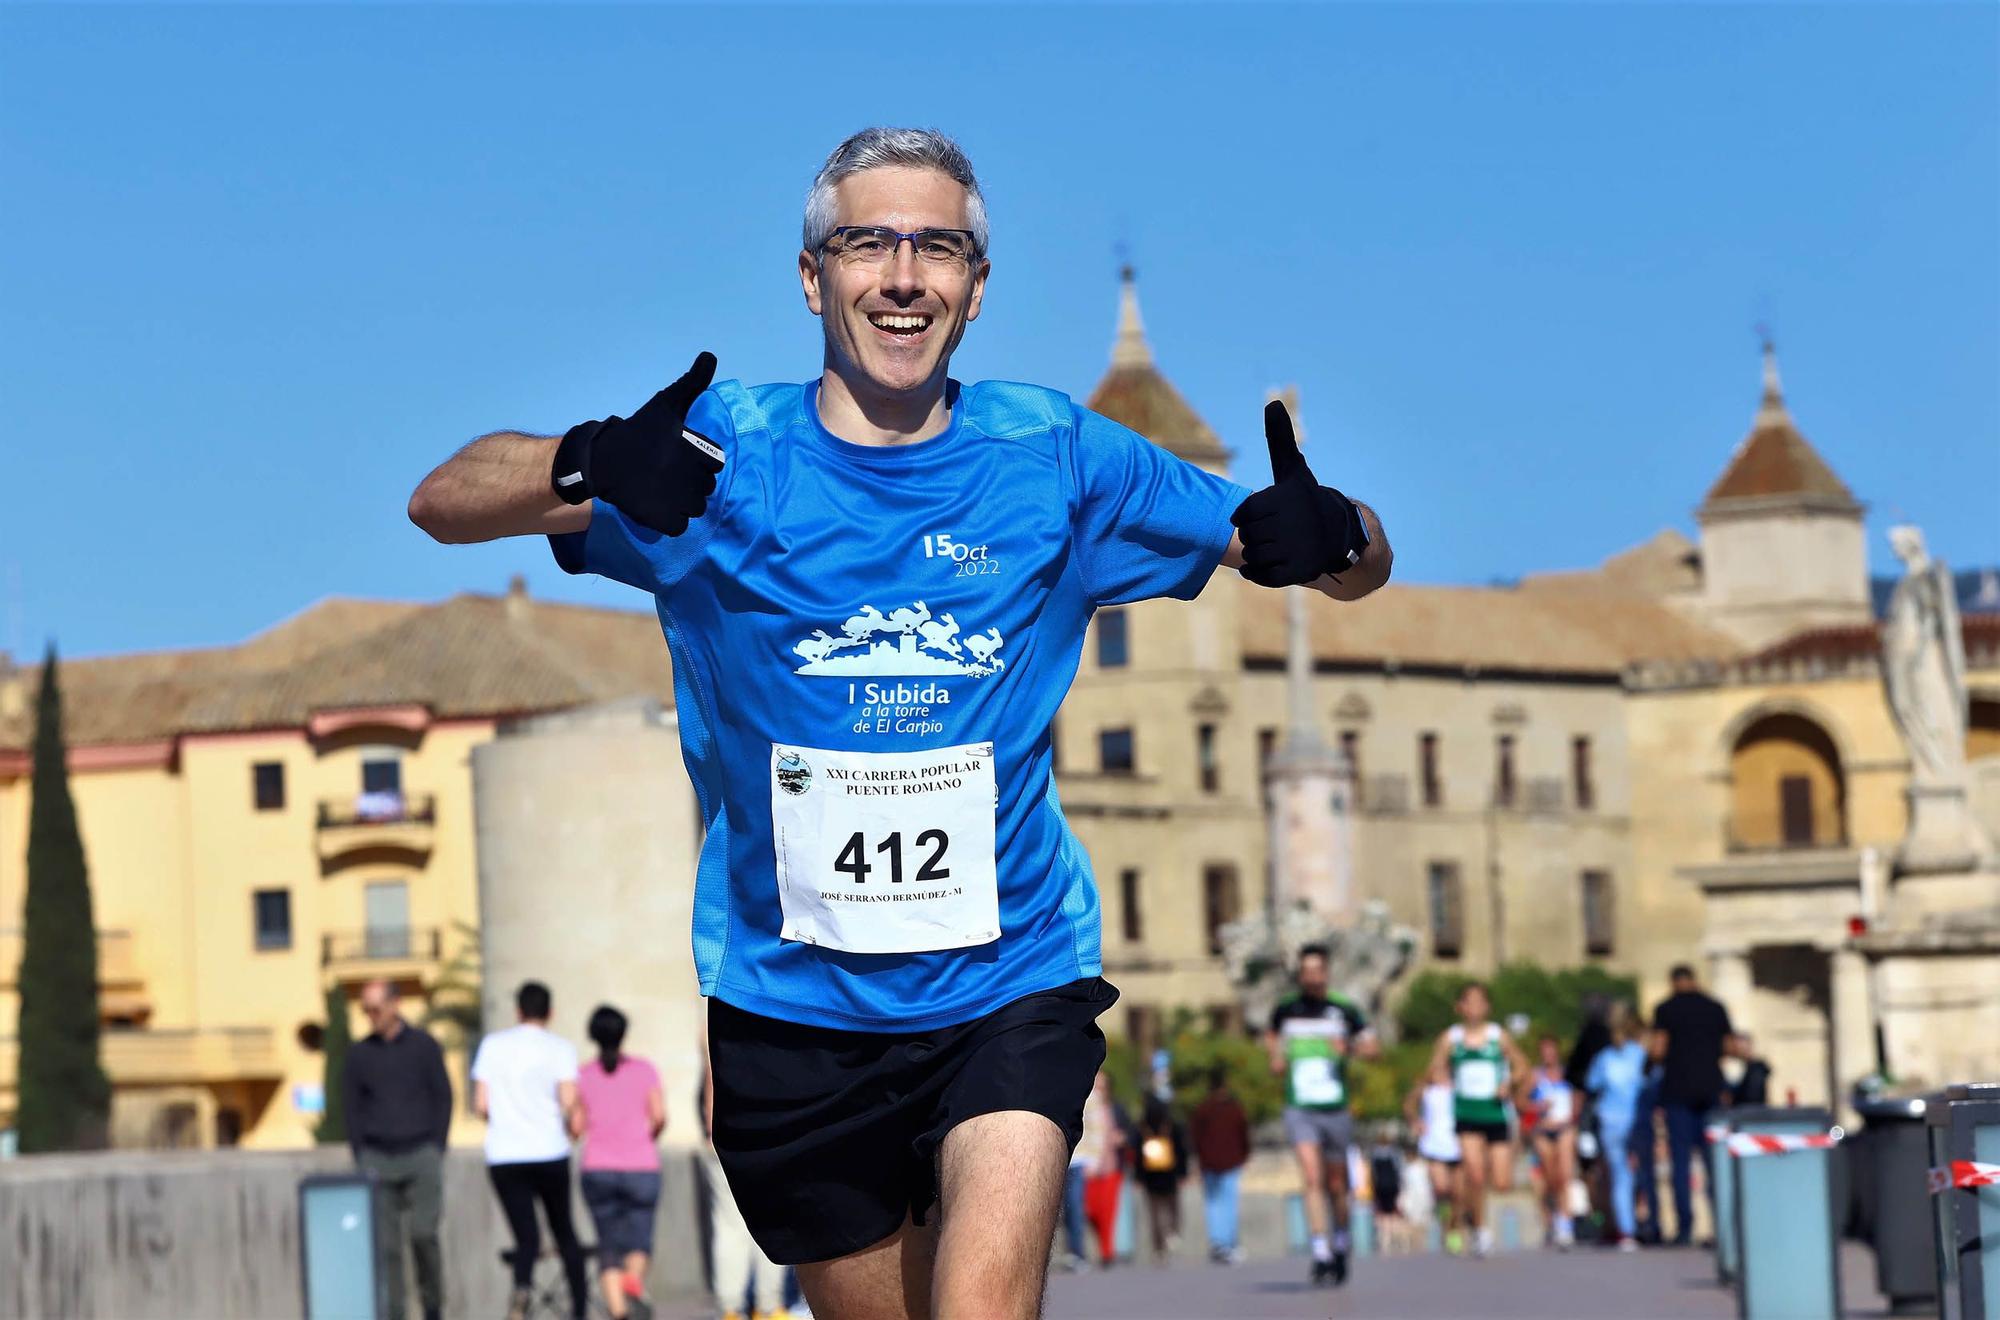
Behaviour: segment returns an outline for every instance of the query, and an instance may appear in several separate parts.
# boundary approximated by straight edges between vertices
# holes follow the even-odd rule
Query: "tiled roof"
[[[1798,430],[1784,402],[1773,351],[1766,344],[1763,397],[1752,428],[1706,496],[1702,508],[1706,510],[1722,501],[1784,497],[1817,497],[1851,505],[1856,503],[1850,490]]]
[[[1228,453],[1215,434],[1157,369],[1151,366],[1113,366],[1100,381],[1086,401],[1086,407],[1126,426],[1181,457],[1195,463],[1217,465],[1226,462]]]
[[[1745,658],[1747,664],[1800,660],[1839,662],[1878,656],[1881,648],[1880,625],[1875,622],[1814,628],[1796,633]],[[2000,614],[1967,614],[1961,616],[1961,634],[1969,660],[1978,661],[2000,651]]]
[[[1335,602],[1314,594],[1307,596],[1314,654],[1321,660],[1550,673],[1614,674],[1641,658],[1719,658],[1739,653],[1741,644],[1649,597],[1606,589],[1565,591],[1391,584],[1359,602]],[[1286,653],[1283,593],[1255,587],[1228,569],[1217,576],[1234,580],[1210,587],[1241,590],[1245,656],[1281,659]]]
[[[520,714],[640,693],[672,702],[671,670],[656,618],[650,613],[537,602],[529,598],[462,595],[436,605],[333,599],[321,603],[238,646],[63,661],[65,730],[72,746],[150,741],[187,733],[303,726],[314,712],[357,706],[421,704],[439,718]],[[25,748],[32,737],[33,672],[29,672],[24,710],[0,716],[0,748]]]

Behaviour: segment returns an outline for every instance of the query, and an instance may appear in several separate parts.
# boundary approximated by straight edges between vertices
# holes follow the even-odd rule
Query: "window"
[[[1422,802],[1425,807],[1438,807],[1442,805],[1443,795],[1439,759],[1439,734],[1427,730],[1419,735],[1419,762]]]
[[[1580,735],[1572,739],[1572,773],[1575,803],[1578,810],[1588,811],[1593,809],[1595,798],[1591,752],[1591,741],[1588,736]]]
[[[282,810],[285,805],[285,786],[284,765],[279,762],[260,762],[253,765],[253,799],[255,809],[259,811]]]
[[[372,755],[362,761],[362,793],[400,794],[402,787],[400,757]]]
[[[254,891],[253,897],[254,946],[258,951],[290,949],[293,941],[289,889],[268,889]]]
[[[1203,872],[1204,915],[1208,952],[1217,956],[1222,952],[1221,931],[1223,927],[1237,920],[1240,914],[1240,897],[1237,868],[1232,864],[1218,863],[1205,866]]]
[[[1339,756],[1350,777],[1352,805],[1357,808],[1364,805],[1364,794],[1362,788],[1359,731],[1347,728],[1339,733]]]
[[[1122,608],[1099,611],[1096,617],[1097,633],[1097,663],[1100,668],[1125,667],[1128,662],[1128,616]]]
[[[1135,943],[1143,940],[1143,919],[1140,888],[1140,870],[1128,868],[1120,871],[1121,922],[1123,939]]]
[[[1433,861],[1428,865],[1428,890],[1432,952],[1437,958],[1456,958],[1461,955],[1463,942],[1462,886],[1457,862]]]
[[[1104,774],[1130,774],[1134,772],[1135,762],[1134,737],[1133,730],[1129,728],[1103,729],[1099,735],[1100,769]]]
[[[1198,761],[1201,791],[1214,794],[1219,788],[1219,768],[1216,761],[1216,724],[1204,722],[1198,726]]]
[[[366,956],[373,958],[398,958],[410,956],[412,946],[407,885],[404,881],[369,882],[364,888],[365,946]]]
[[[1511,807],[1515,805],[1517,796],[1517,786],[1515,760],[1515,740],[1512,734],[1498,735],[1496,742],[1496,771],[1493,800],[1496,807]]]
[[[1581,877],[1586,956],[1598,957],[1611,955],[1614,950],[1614,910],[1610,873],[1600,870],[1585,870]]]
[[[1783,844],[1787,847],[1810,847],[1815,842],[1811,778],[1804,776],[1788,776],[1780,779],[1780,801]]]

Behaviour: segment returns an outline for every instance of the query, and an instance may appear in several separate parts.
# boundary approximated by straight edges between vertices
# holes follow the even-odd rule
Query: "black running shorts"
[[[880,1242],[912,1215],[920,1224],[937,1197],[936,1151],[951,1127],[980,1114],[1018,1109],[1042,1114],[1059,1126],[1072,1152],[1081,1136],[1083,1105],[1105,1056],[1105,1040],[1095,1021],[1119,997],[1116,988],[1095,977],[1013,1001],[981,1019],[917,1033],[881,1033],[801,1025],[749,1013],[712,997],[709,1002],[709,1038],[715,1091],[713,1142],[732,1192],[756,1243],[779,1265],[830,1260]]]

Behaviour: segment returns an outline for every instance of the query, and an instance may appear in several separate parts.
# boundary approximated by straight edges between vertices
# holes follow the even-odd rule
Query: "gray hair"
[[[807,197],[802,238],[805,250],[818,254],[836,226],[836,187],[842,180],[869,169],[898,166],[935,169],[965,188],[968,223],[978,255],[987,254],[990,234],[983,196],[968,157],[952,139],[936,130],[872,127],[853,134],[833,150],[817,174]]]

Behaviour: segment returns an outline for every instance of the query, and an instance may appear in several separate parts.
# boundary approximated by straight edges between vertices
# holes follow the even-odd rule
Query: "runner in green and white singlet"
[[[1451,1078],[1454,1095],[1454,1118],[1463,1156],[1459,1168],[1458,1202],[1466,1224],[1471,1228],[1474,1253],[1483,1257],[1491,1251],[1494,1237],[1484,1215],[1487,1186],[1505,1189],[1512,1185],[1512,1142],[1507,1107],[1508,1095],[1523,1088],[1530,1074],[1528,1061],[1504,1029],[1489,1020],[1491,1005],[1485,985],[1475,981],[1463,987],[1456,1003],[1460,1021],[1439,1035],[1432,1055],[1432,1071],[1445,1070]]]
[[[1313,1257],[1312,1282],[1341,1284],[1347,1274],[1349,1207],[1347,1152],[1353,1140],[1349,1109],[1349,1057],[1378,1058],[1380,1047],[1360,1007],[1344,995],[1329,992],[1327,949],[1311,944],[1300,951],[1297,994],[1276,1006],[1265,1038],[1273,1072],[1285,1080],[1284,1126],[1300,1168]]]

